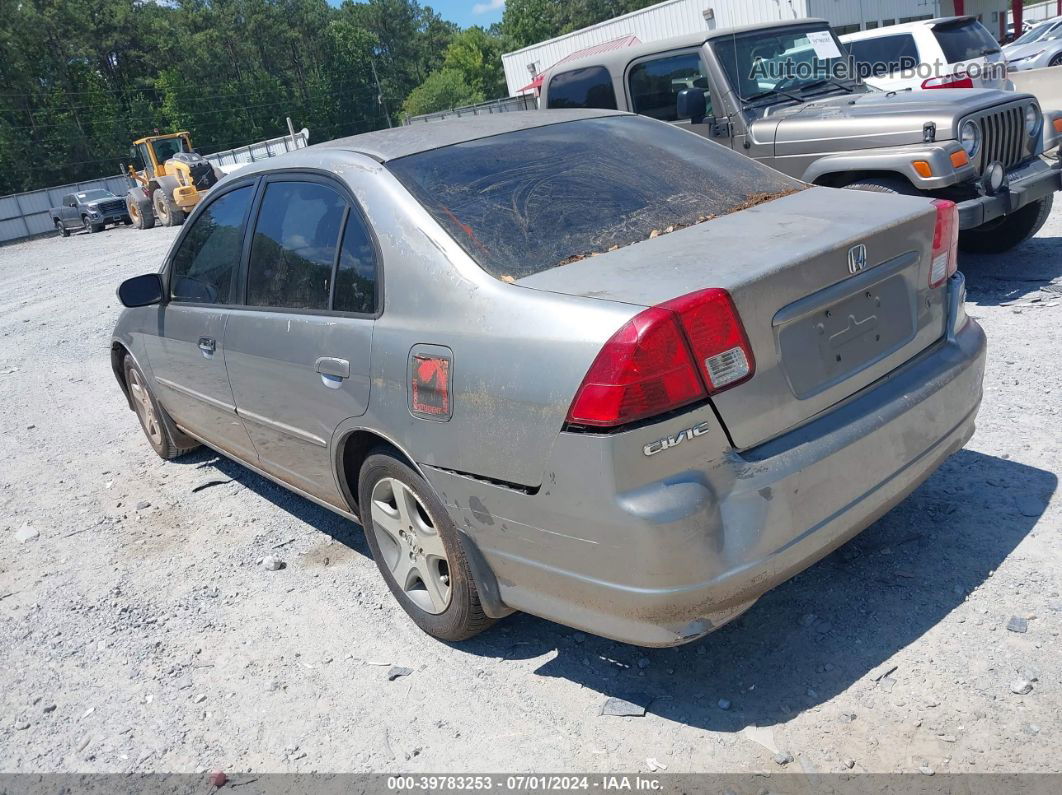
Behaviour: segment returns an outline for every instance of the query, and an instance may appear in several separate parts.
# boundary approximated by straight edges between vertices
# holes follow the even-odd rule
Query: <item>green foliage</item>
[[[286,133],[286,115],[311,130],[312,140],[319,141],[384,127],[398,112],[421,113],[505,95],[500,54],[647,5],[653,0],[509,0],[500,26],[462,30],[416,0],[346,0],[338,8],[319,0],[0,0],[0,195],[116,173],[133,139],[150,133],[190,130],[196,147],[207,153]],[[371,68],[375,63],[380,89]]]
[[[565,33],[580,29],[654,4],[660,0],[507,0],[501,26],[501,34],[505,42],[505,52],[519,49]]]
[[[491,35],[481,27],[475,26],[455,35],[443,55],[443,69],[454,70],[460,73],[469,87],[488,98],[495,98],[505,95],[506,85],[501,60],[502,51],[500,38]]]
[[[0,0],[0,194],[118,173],[133,139],[150,133],[189,130],[198,149],[211,152],[286,133],[285,117],[311,129],[311,140],[319,141],[384,127],[410,91],[440,66],[457,28],[414,0],[371,0],[334,7],[321,0]],[[377,90],[371,67],[375,59],[382,91]]]
[[[402,111],[405,116],[412,116],[439,111],[484,101],[486,97],[482,92],[469,85],[461,71],[451,68],[443,68],[431,74],[420,86],[412,91],[403,104]]]

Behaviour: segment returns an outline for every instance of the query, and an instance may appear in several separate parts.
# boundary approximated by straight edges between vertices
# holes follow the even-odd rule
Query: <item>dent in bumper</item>
[[[951,283],[952,313],[947,335],[932,348],[831,412],[762,446],[740,453],[731,450],[714,460],[690,460],[698,466],[628,490],[608,490],[618,479],[605,474],[613,465],[594,442],[566,433],[554,452],[553,476],[536,495],[518,494],[487,483],[425,467],[459,526],[474,538],[496,578],[500,597],[508,606],[626,642],[650,646],[676,645],[710,632],[746,610],[760,595],[827,555],[900,502],[971,437],[980,400],[986,337],[961,311],[962,275]]]

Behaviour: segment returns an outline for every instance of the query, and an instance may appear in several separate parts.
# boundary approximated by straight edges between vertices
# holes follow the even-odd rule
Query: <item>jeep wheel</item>
[[[148,198],[135,198],[132,196],[128,196],[126,202],[128,211],[132,224],[137,228],[142,230],[147,229],[151,229],[155,224],[155,218],[152,203]]]
[[[69,237],[69,230],[65,226],[61,220],[57,219],[55,221],[55,226],[57,230],[62,237]]]
[[[870,177],[860,178],[843,186],[845,189],[884,193],[908,195],[922,195],[910,183],[899,177],[889,177]]]
[[[1034,236],[1044,224],[1051,212],[1053,204],[1053,195],[1049,194],[1045,197],[1029,204],[1010,215],[995,220],[975,228],[959,232],[959,250],[971,253],[997,254],[1005,252]]]
[[[154,191],[153,202],[155,214],[164,226],[177,226],[182,224],[185,219],[185,213],[173,200],[172,195],[160,187]]]
[[[381,448],[369,456],[362,467],[359,479],[359,506],[366,537],[374,559],[390,591],[405,611],[422,630],[444,641],[464,640],[484,630],[493,623],[484,613],[454,525],[442,502],[421,476],[394,456],[389,448]]]

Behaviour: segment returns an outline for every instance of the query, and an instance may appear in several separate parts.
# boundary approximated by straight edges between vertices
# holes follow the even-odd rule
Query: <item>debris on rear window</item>
[[[700,216],[692,222],[670,224],[662,229],[652,229],[647,239],[654,239],[677,230],[712,220],[718,217],[754,207],[798,192],[803,188],[790,188],[784,190],[772,192],[761,192],[750,195],[736,205],[718,214],[713,213]],[[568,265],[599,254],[611,252],[622,247],[618,244],[614,244],[605,252],[599,251],[587,252],[566,257],[557,263],[558,266]],[[511,276],[502,276],[505,281],[512,280]]]
[[[497,278],[507,275],[515,280],[623,247],[803,189],[805,185],[738,153],[674,126],[640,116],[629,115],[582,119],[511,132],[434,149],[388,161],[385,165],[478,265]]]

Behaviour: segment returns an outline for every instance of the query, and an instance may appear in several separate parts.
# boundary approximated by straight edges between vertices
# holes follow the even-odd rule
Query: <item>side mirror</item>
[[[703,122],[707,114],[707,105],[703,89],[691,88],[680,90],[677,97],[677,114],[679,118],[689,118],[694,125]]]
[[[121,283],[117,292],[118,298],[124,306],[129,308],[145,306],[162,303],[164,299],[164,288],[160,274],[152,273],[131,278]]]

